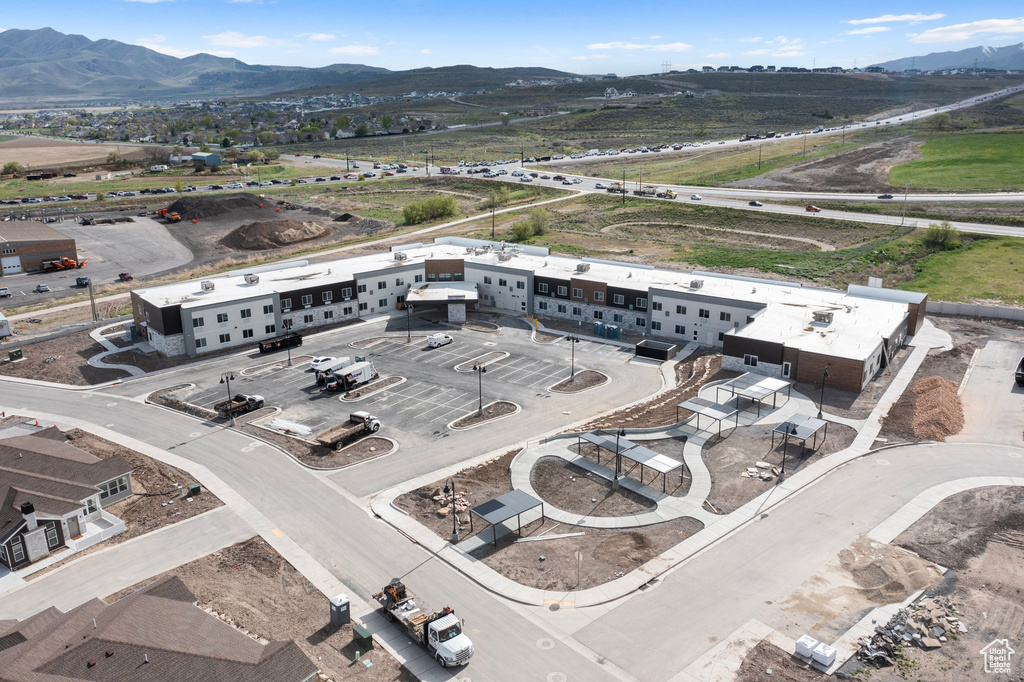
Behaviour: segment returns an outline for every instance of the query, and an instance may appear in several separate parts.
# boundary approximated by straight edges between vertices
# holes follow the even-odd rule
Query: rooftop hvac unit
[[[502,252],[498,254],[498,262],[506,262],[511,260],[513,256],[511,253]]]
[[[833,320],[833,312],[813,312],[813,318],[814,322],[818,323],[831,324]]]
[[[394,253],[394,259],[397,261],[402,261],[407,260],[408,256],[405,252],[398,251]]]
[[[590,268],[590,263],[579,263],[576,267],[576,272],[583,273],[588,272]]]
[[[475,248],[471,246],[467,246],[465,249],[465,253],[467,254],[476,253],[476,249]]]
[[[700,279],[694,279],[696,280],[691,280],[690,285],[690,289],[698,290],[702,288],[704,284],[704,280]]]
[[[214,282],[210,281],[201,281],[201,287],[203,291],[212,291],[216,288]]]
[[[259,276],[255,274],[245,274],[244,279],[247,284],[259,284]]]

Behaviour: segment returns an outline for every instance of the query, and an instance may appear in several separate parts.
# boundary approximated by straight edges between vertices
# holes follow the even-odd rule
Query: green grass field
[[[996,190],[1014,187],[1019,190],[1024,183],[1024,164],[1020,163],[1024,155],[1024,134],[959,134],[929,139],[921,148],[922,159],[902,164],[893,168],[890,173],[890,183],[899,187],[909,183],[912,188],[946,189],[953,190]]]
[[[927,292],[932,299],[950,301],[989,300],[1018,305],[1024,304],[1024,239],[1009,237],[995,237],[976,240],[961,249],[942,252],[923,258],[918,262],[914,279],[898,286],[902,289]]]
[[[0,142],[4,142],[12,140],[17,139],[16,136],[0,134]]]

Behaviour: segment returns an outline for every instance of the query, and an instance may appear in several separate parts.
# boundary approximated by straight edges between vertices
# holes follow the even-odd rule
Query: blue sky
[[[540,66],[575,72],[629,74],[658,72],[667,61],[677,70],[704,65],[862,66],[897,58],[985,45],[1000,46],[1024,42],[1024,5],[998,0],[983,3],[887,2],[829,3],[701,2],[591,1],[483,0],[393,0],[389,2],[326,0],[52,0],[44,4],[8,2],[0,16],[0,29],[51,27],[59,31],[138,44],[178,57],[201,52],[236,57],[246,63],[322,66],[334,63],[360,63],[394,69],[467,64],[482,66]]]

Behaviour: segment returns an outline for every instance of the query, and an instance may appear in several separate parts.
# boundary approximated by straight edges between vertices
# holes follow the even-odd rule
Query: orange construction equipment
[[[157,214],[171,222],[180,222],[182,219],[180,215],[176,212],[170,212],[167,208],[157,209]]]
[[[53,272],[67,270],[80,269],[88,262],[88,258],[80,261],[64,256],[56,260],[42,261],[41,266],[44,272]]]

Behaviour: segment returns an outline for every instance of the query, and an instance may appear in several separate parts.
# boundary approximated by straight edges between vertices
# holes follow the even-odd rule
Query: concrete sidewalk
[[[159,574],[256,535],[249,525],[228,507],[220,507],[201,515],[90,554],[25,583],[0,597],[0,618],[24,619],[53,605],[65,612],[95,598],[102,598]]]

